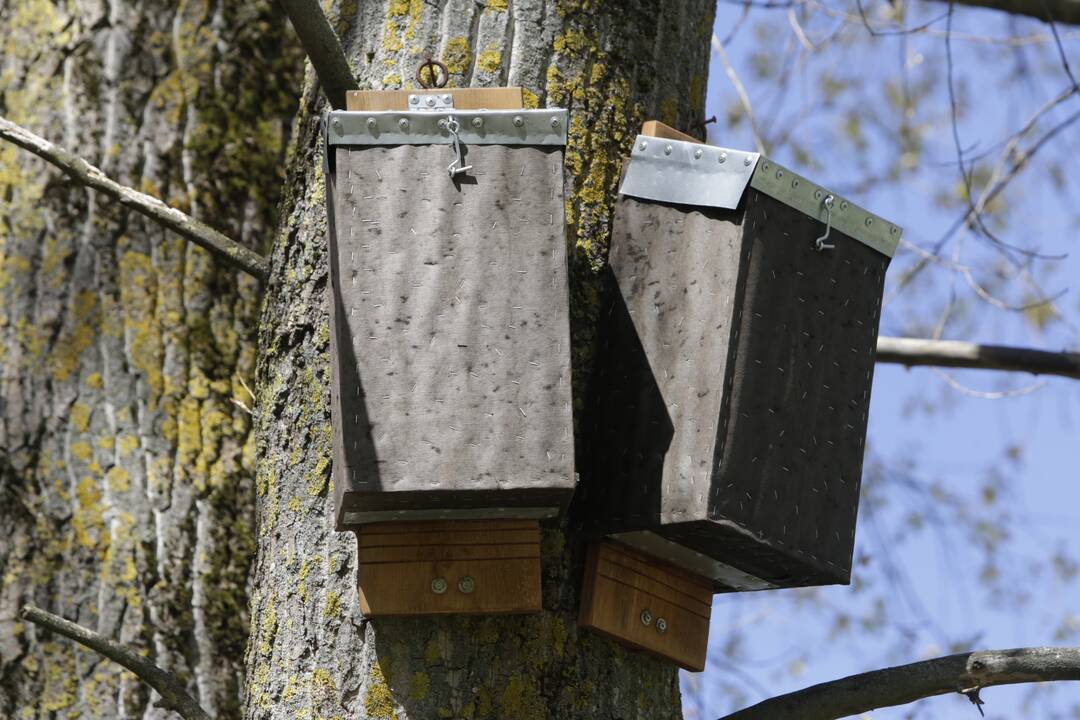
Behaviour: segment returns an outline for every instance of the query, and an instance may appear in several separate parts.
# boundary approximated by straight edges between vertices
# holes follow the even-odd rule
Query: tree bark
[[[83,187],[45,162],[6,142],[0,149],[0,718],[175,718],[152,705],[153,695],[141,682],[100,655],[19,619],[19,606],[35,604],[146,654],[156,665],[179,676],[205,709],[220,718],[239,718],[247,621],[246,585],[254,543],[254,443],[250,417],[231,402],[245,396],[239,378],[253,381],[259,286],[177,235]],[[131,0],[124,3],[0,0],[3,62],[0,66],[0,114],[88,159],[117,181],[160,199],[255,249],[268,249],[302,60],[283,18],[268,2]]]
[[[325,104],[309,71],[287,183],[283,230],[275,246],[261,326],[258,404],[258,544],[251,602],[253,625],[247,656],[248,679],[245,711],[248,718],[341,717],[406,720],[439,718],[645,718],[660,720],[681,717],[676,669],[669,665],[577,629],[576,614],[583,536],[571,528],[553,528],[543,533],[544,613],[530,616],[366,619],[359,613],[356,586],[356,543],[354,535],[334,532],[329,488],[330,450],[325,191],[317,123]],[[575,394],[583,398],[591,369],[597,272],[606,254],[612,203],[622,161],[643,119],[655,117],[684,128],[700,118],[703,105],[714,0],[579,2],[449,0],[445,3],[395,0],[346,5],[336,27],[363,88],[411,88],[417,66],[429,54],[447,64],[455,86],[522,85],[535,105],[570,107],[567,215],[571,230]]]

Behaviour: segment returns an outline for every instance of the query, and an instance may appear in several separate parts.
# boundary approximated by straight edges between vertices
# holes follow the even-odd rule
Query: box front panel
[[[373,508],[418,509],[444,503],[448,493],[468,490],[466,505],[514,504],[514,491],[523,491],[529,503],[563,504],[574,486],[568,318],[561,148],[470,146],[465,160],[474,169],[452,180],[445,169],[454,155],[447,145],[336,147],[333,193],[335,236],[331,283],[336,340],[335,482],[342,490],[338,514]]]
[[[745,223],[750,252],[734,359],[730,404],[724,409],[727,427],[717,451],[717,465],[710,496],[710,519],[734,523],[782,553],[817,568],[837,582],[849,576],[884,275],[890,258],[833,230],[834,250],[815,251],[814,239],[823,233],[823,224],[751,188],[748,192]]]
[[[588,488],[591,521],[606,530],[645,529],[663,524],[705,519],[738,279],[743,228],[739,211],[669,205],[622,196],[616,205],[605,312],[601,320],[601,353],[598,359],[593,420],[594,463]]]

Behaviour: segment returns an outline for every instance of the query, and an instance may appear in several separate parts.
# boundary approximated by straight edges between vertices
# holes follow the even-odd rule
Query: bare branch
[[[70,639],[114,661],[133,673],[157,692],[161,697],[160,706],[176,712],[186,720],[213,720],[210,716],[187,691],[179,679],[129,649],[77,624],[28,604],[22,608],[20,614],[22,618]]]
[[[1023,15],[1046,21],[1052,20],[1058,24],[1080,25],[1080,0],[1048,0],[1044,3],[1030,0],[954,0],[959,4],[998,10],[1013,14]],[[937,0],[946,2],[949,0]]]
[[[917,366],[932,366],[1015,371],[1041,375],[1057,375],[1080,380],[1080,353],[1068,352],[1052,352],[1027,348],[979,344],[957,341],[888,337],[879,337],[877,347],[877,362]]]
[[[757,121],[752,108],[749,96],[728,57],[723,45],[717,36],[713,33],[711,42],[713,50],[720,59],[745,111],[759,153],[764,154],[766,149]]]
[[[315,0],[280,0],[286,11],[311,62],[327,97],[333,109],[344,109],[346,105],[346,92],[358,89],[358,85],[353,75],[339,40],[326,17],[320,4]]]
[[[1080,681],[1080,648],[1053,648],[1045,647],[963,653],[865,673],[817,685],[770,699],[727,716],[721,720],[832,720],[868,712],[877,708],[907,704],[928,697],[955,692],[965,695],[975,704],[983,704],[978,694],[981,689],[997,685],[1052,681]]]
[[[107,177],[101,170],[79,157],[20,126],[0,116],[0,137],[33,153],[61,169],[75,181],[106,194],[121,204],[155,221],[209,251],[231,266],[240,269],[261,280],[268,278],[268,260],[254,251],[232,240],[205,224],[151,196],[120,184]]]

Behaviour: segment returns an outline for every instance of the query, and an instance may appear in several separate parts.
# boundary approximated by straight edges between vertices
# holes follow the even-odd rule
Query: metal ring
[[[418,68],[416,74],[416,80],[424,89],[438,88],[442,88],[446,86],[449,78],[449,72],[445,64],[428,57]],[[427,68],[428,81],[423,80],[423,71]]]

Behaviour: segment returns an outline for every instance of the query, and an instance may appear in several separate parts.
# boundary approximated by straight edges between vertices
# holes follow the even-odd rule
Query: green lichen
[[[394,720],[395,715],[393,697],[381,664],[377,662],[371,669],[364,698],[364,708],[370,720]]]

